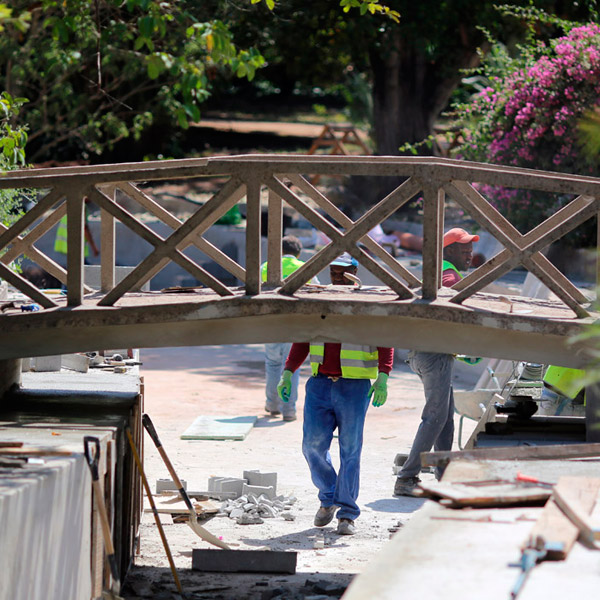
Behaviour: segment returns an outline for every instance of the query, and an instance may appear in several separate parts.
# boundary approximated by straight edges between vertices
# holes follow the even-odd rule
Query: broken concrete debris
[[[238,524],[258,524],[263,523],[265,518],[274,518],[279,516],[288,521],[293,521],[295,518],[291,511],[292,506],[296,502],[296,498],[292,496],[278,496],[271,499],[262,494],[260,496],[250,493],[233,500],[227,500],[222,503],[220,511],[216,516],[228,516],[229,518],[236,519]]]
[[[280,516],[284,519],[290,521],[296,520],[290,510],[297,499],[293,496],[276,496],[277,478],[277,473],[262,473],[257,470],[243,471],[243,478],[211,477],[208,482],[208,491],[216,493],[234,493],[235,497],[224,501],[217,516],[226,516],[237,520],[238,524],[262,524],[264,518],[274,518]]]

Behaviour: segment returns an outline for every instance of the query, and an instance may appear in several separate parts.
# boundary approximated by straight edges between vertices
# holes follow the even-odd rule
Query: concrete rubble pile
[[[235,520],[239,524],[258,524],[263,523],[265,518],[281,517],[286,520],[293,521],[296,517],[290,512],[297,499],[293,496],[276,495],[277,481],[277,473],[262,473],[257,470],[243,472],[243,478],[211,477],[208,483],[209,492],[227,494],[231,496],[224,501],[217,516],[226,516]]]

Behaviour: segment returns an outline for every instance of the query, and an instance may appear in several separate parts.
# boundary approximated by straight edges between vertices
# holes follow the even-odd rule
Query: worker
[[[59,222],[56,233],[56,236],[53,250],[64,258],[63,265],[66,265],[67,247],[67,217],[65,214]],[[84,258],[86,265],[89,257],[90,247],[95,257],[99,255],[99,251],[96,245],[88,223],[88,216],[87,205],[88,201],[87,197],[83,200],[86,204],[84,222],[84,237],[85,241],[84,250]]]
[[[565,415],[579,416],[585,414],[585,387],[584,387],[586,372],[579,369],[550,365],[545,372],[543,379],[543,389],[538,414],[549,414],[554,416]]]
[[[284,403],[280,400],[277,391],[277,386],[284,368],[285,361],[291,348],[291,343],[284,342],[265,344],[266,403],[264,409],[274,417],[282,415],[283,421],[289,422],[296,420],[296,405],[298,393],[299,377],[299,371],[295,372],[292,378],[291,387],[288,402]],[[305,263],[298,258],[302,250],[302,243],[297,237],[290,235],[282,237],[282,253],[281,274],[284,279]],[[268,264],[266,261],[261,267],[261,278],[264,283],[267,279]]]
[[[432,447],[437,451],[449,451],[452,447],[454,431],[454,401],[452,385],[453,367],[455,357],[451,354],[416,351],[410,351],[408,357],[408,361],[411,368],[420,378],[424,386],[425,402],[420,424],[407,459],[398,473],[393,492],[395,496],[412,496],[415,488],[420,482],[418,475],[421,469],[420,453],[430,451]],[[473,243],[479,240],[479,235],[472,235],[460,228],[452,228],[443,237],[442,286],[451,287],[462,278],[460,271],[466,270],[470,267],[473,254]],[[472,364],[482,360],[464,357],[465,361]],[[441,476],[442,470],[438,468],[435,473],[438,480]]]
[[[355,534],[355,520],[361,512],[356,502],[359,491],[359,476],[364,424],[370,398],[373,397],[373,406],[378,407],[384,404],[387,398],[387,380],[393,364],[393,349],[342,343],[317,342],[309,343],[293,343],[278,388],[280,398],[286,403],[290,394],[292,377],[309,353],[312,375],[307,381],[305,398],[302,449],[310,470],[311,478],[318,491],[320,506],[314,518],[314,526],[323,528],[338,516],[337,534],[350,535]],[[346,253],[330,264],[331,283],[335,285],[352,285],[356,279],[357,261]],[[337,427],[338,433],[340,464],[337,474],[332,464],[330,448],[334,432]],[[346,272],[355,278],[351,280],[345,277]]]

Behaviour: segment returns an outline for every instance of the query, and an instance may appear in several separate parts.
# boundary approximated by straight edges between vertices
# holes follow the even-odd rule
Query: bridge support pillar
[[[7,359],[3,360],[0,360],[0,402],[5,394],[14,387],[20,385],[21,381],[22,359]]]

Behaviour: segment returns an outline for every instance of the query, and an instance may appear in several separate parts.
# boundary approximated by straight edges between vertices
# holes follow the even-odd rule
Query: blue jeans
[[[299,369],[293,373],[291,391],[289,400],[286,404],[280,400],[277,393],[277,386],[280,380],[282,372],[291,347],[291,343],[274,343],[265,345],[266,399],[265,409],[269,411],[280,411],[284,416],[295,415],[296,411],[296,403],[298,395],[299,375]]]
[[[368,379],[351,379],[339,378],[336,382],[325,376],[318,375],[307,380],[304,410],[303,439],[302,449],[310,470],[312,481],[318,489],[318,498],[323,506],[339,506],[337,518],[355,519],[359,516],[360,510],[356,502],[359,493],[360,463],[365,418],[369,404],[368,394],[371,383]],[[339,473],[336,473],[331,461],[330,446],[336,426],[338,430],[340,458]]]
[[[429,452],[433,447],[435,451],[449,451],[452,447],[454,431],[454,401],[452,385],[452,380],[454,357],[448,354],[421,352],[409,352],[409,363],[412,370],[419,375],[424,387],[425,399],[425,406],[422,412],[420,424],[408,457],[397,476],[403,478],[417,476],[421,469],[420,453]],[[443,470],[437,467],[436,472],[436,479],[441,477]]]

